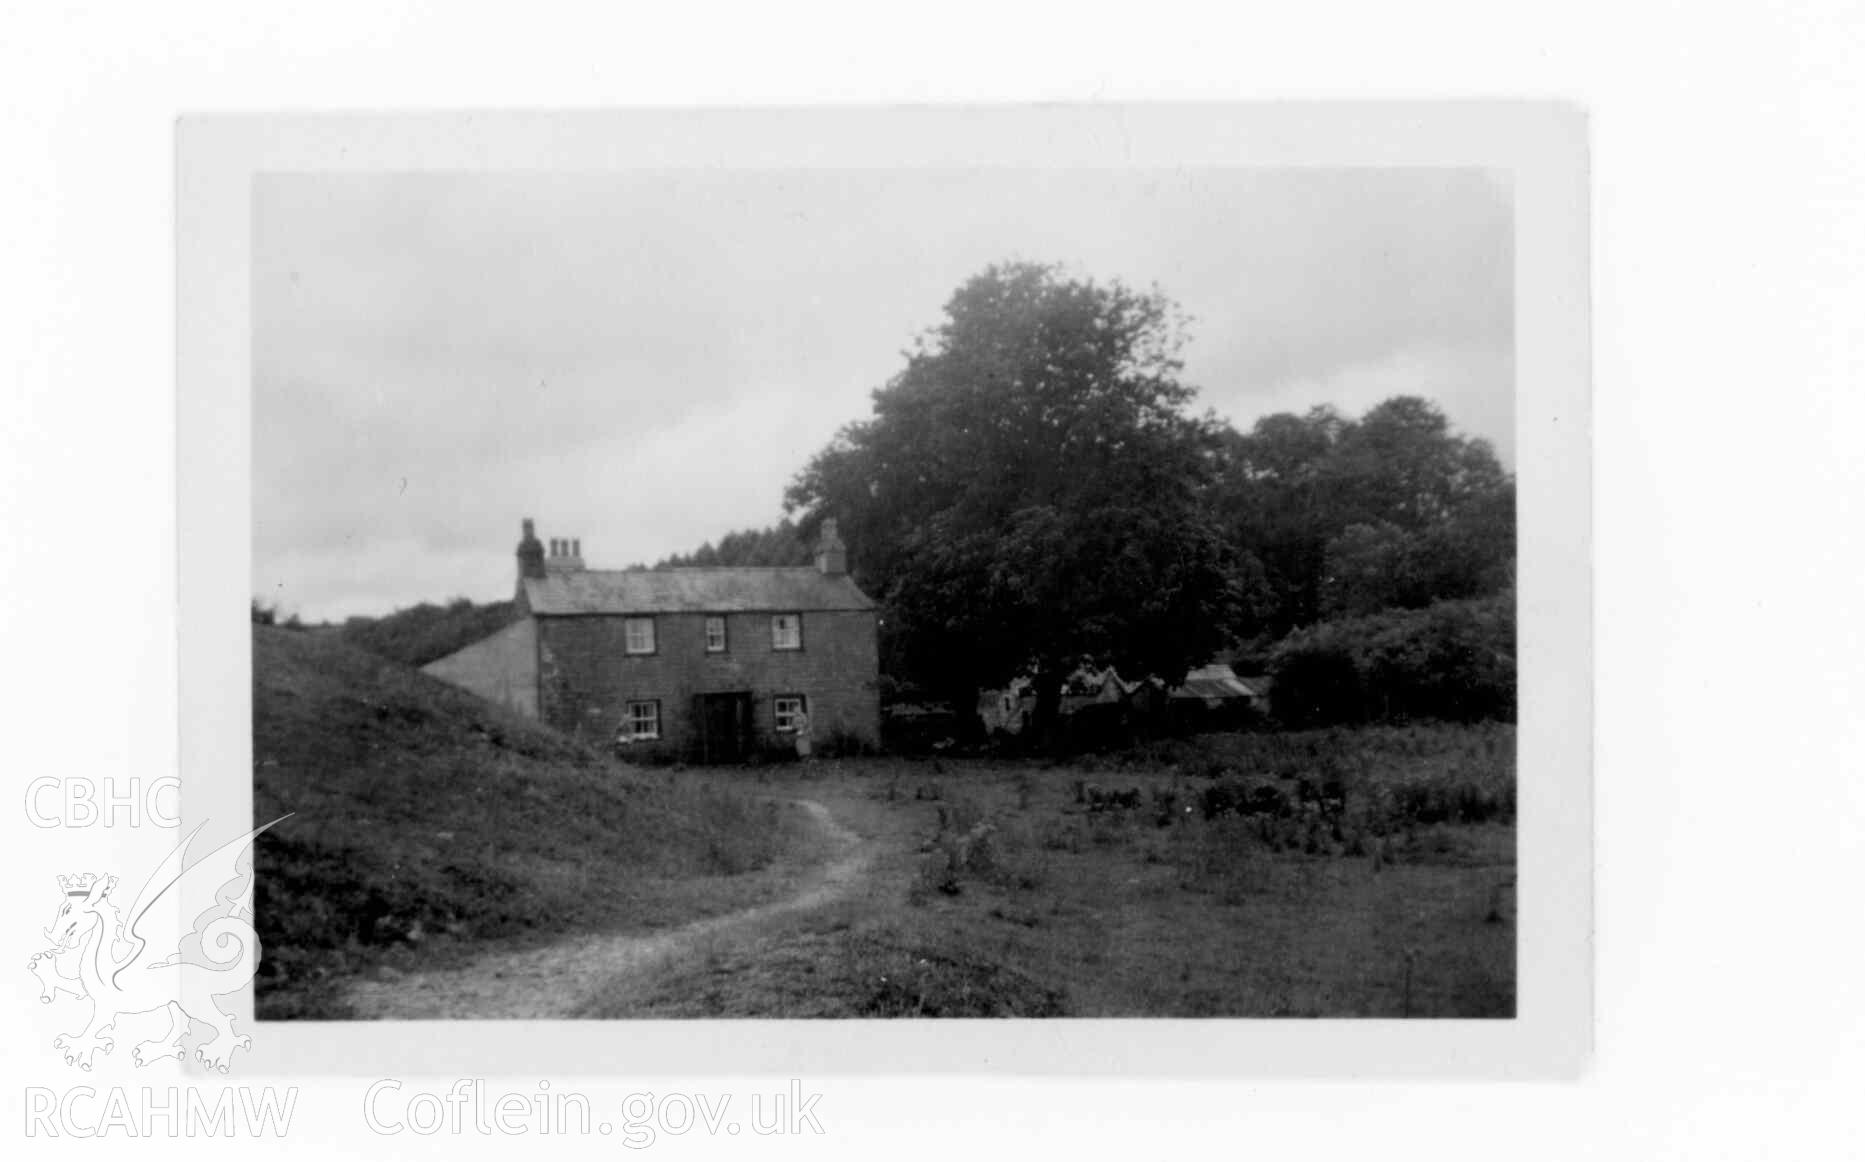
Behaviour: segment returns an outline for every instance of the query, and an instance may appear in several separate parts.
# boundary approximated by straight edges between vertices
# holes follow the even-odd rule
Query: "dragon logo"
[[[62,902],[51,926],[43,931],[51,946],[33,956],[27,967],[41,981],[41,1002],[49,1004],[61,993],[92,1001],[92,1015],[81,1032],[59,1036],[53,1043],[67,1062],[89,1072],[95,1053],[111,1054],[115,1042],[108,1036],[123,1017],[169,1011],[169,1033],[134,1046],[131,1056],[139,1067],[170,1056],[181,1061],[191,1020],[212,1026],[213,1037],[194,1041],[194,1056],[210,1069],[227,1073],[235,1049],[250,1048],[250,1037],[233,1033],[232,1018],[221,1011],[216,998],[243,988],[255,974],[259,951],[250,908],[253,884],[249,851],[254,838],[281,820],[274,820],[190,863],[185,857],[200,827],[188,835],[142,886],[123,921],[116,906],[117,877],[87,873],[57,877]]]

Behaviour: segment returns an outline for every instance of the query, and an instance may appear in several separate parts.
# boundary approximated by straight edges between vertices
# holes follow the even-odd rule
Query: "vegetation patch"
[[[424,602],[381,617],[352,617],[337,630],[348,644],[415,668],[426,665],[496,633],[517,619],[517,610],[512,600],[477,604],[462,596],[444,604]]]
[[[718,947],[700,963],[667,964],[646,988],[611,997],[591,1012],[605,1016],[982,1016],[1056,1012],[1085,1017],[1509,1017],[1515,1013],[1515,832],[1511,807],[1482,820],[1423,822],[1402,810],[1392,789],[1449,787],[1513,805],[1514,731],[1508,725],[1435,725],[1265,734],[1207,735],[1097,760],[1094,766],[967,758],[850,760],[822,765],[801,787],[884,849],[868,880],[829,909]],[[1230,807],[1206,816],[1204,792],[1215,788]]]
[[[856,1002],[855,1015],[866,1017],[945,1017],[968,1018],[997,1017],[1054,1017],[1068,1015],[1063,992],[1040,984],[1021,971],[999,964],[954,955],[947,951],[890,945],[870,940],[852,952],[861,965],[865,989]]]
[[[1516,698],[1514,591],[1510,591],[1473,600],[1439,602],[1422,609],[1398,609],[1320,623],[1287,637],[1274,651],[1268,664],[1275,683],[1276,715],[1295,726],[1423,718],[1461,721],[1514,720]]]
[[[800,845],[807,829],[798,812],[689,776],[652,776],[385,659],[356,650],[335,636],[253,627],[254,795],[258,823],[291,814],[255,845],[255,916],[263,953],[257,976],[257,1009],[262,1018],[330,1016],[339,982],[379,964],[403,969],[475,950],[488,940],[548,938],[580,929],[667,925],[754,902],[774,886],[753,875]]]

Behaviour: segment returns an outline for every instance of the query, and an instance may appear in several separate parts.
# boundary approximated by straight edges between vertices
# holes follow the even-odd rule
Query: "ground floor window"
[[[780,695],[774,699],[776,731],[785,733],[794,732],[797,728],[800,720],[806,713],[804,695]]]
[[[620,734],[623,739],[632,741],[645,740],[657,740],[660,736],[659,701],[643,701],[632,701],[627,703]]]

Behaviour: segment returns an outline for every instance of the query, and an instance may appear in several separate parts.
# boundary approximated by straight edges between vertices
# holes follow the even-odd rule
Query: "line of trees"
[[[1404,639],[1426,670],[1452,655],[1429,640],[1445,626],[1469,627],[1448,612],[1396,622],[1355,622],[1385,610],[1420,610],[1487,597],[1508,607],[1509,639],[1485,638],[1477,654],[1507,658],[1506,698],[1496,675],[1450,683],[1490,691],[1461,704],[1492,716],[1513,706],[1514,483],[1486,442],[1456,434],[1436,406],[1418,397],[1392,398],[1353,420],[1330,408],[1267,417],[1241,433],[1213,414],[1192,412],[1195,389],[1180,380],[1187,320],[1161,292],[1068,277],[1054,266],[1020,263],[990,267],[952,295],[942,320],[906,353],[906,367],[873,394],[873,415],[847,426],[795,476],[784,501],[805,544],[825,515],[839,518],[857,580],[884,605],[883,669],[960,704],[1021,674],[1034,677],[1038,728],[1053,723],[1064,678],[1083,661],[1173,680],[1225,650],[1258,656],[1278,673],[1277,701],[1305,719],[1334,721],[1384,714],[1442,714],[1446,700],[1403,695],[1421,672],[1348,650],[1353,679],[1308,680],[1326,668],[1287,641],[1298,629],[1331,643],[1362,633]]]
[[[716,543],[707,542],[691,553],[669,555],[651,566],[631,565],[632,570],[724,566],[797,566],[811,564],[814,550],[802,538],[794,521],[786,517],[775,525],[763,529],[751,528],[729,532]]]

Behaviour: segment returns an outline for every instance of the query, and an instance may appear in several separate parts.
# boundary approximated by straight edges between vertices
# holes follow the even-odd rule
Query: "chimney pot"
[[[580,538],[558,537],[550,539],[548,557],[542,562],[545,572],[552,574],[581,571],[584,567],[580,555]]]

